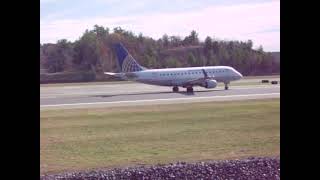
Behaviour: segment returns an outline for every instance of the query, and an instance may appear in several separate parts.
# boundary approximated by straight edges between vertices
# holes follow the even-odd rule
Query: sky
[[[54,43],[60,39],[66,39],[70,41],[75,41],[83,34],[86,29],[92,30],[95,24],[102,26],[107,27],[111,30],[116,27],[120,27],[126,30],[130,30],[137,35],[141,32],[144,36],[148,36],[157,39],[161,38],[164,34],[179,36],[183,38],[188,35],[193,29],[197,32],[200,40],[203,41],[208,36],[221,40],[236,40],[243,41],[252,40],[255,49],[262,44],[264,51],[280,51],[280,0],[231,0],[227,1],[223,0],[163,0],[159,1],[143,0],[83,0],[74,1],[70,0],[40,0],[40,43]]]

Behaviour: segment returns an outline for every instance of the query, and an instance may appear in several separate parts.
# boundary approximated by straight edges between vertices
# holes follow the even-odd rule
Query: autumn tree
[[[164,47],[166,47],[166,49],[169,45],[169,38],[167,34],[164,34],[162,37],[162,39]]]
[[[197,61],[193,53],[191,51],[188,55],[188,64],[191,66],[196,66],[197,65]]]
[[[75,42],[70,42],[65,39],[61,39],[55,43],[40,43],[40,68],[45,67],[50,73],[72,71],[89,71],[100,72],[100,70],[117,72],[117,59],[116,54],[113,49],[113,45],[120,42],[123,43],[133,57],[137,59],[139,63],[145,66],[154,68],[167,67],[206,66],[225,65],[232,66],[245,75],[258,75],[276,73],[280,73],[280,62],[270,53],[265,52],[262,46],[254,49],[252,40],[242,41],[229,41],[221,40],[207,36],[203,42],[200,42],[197,31],[193,30],[185,37],[164,35],[156,41],[151,37],[145,36],[141,33],[136,36],[133,32],[125,30],[120,27],[115,27],[112,32],[106,27],[95,25],[92,30],[86,30]]]

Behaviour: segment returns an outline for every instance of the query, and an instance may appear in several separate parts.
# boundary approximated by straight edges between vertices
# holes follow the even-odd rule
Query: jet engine
[[[210,79],[206,80],[205,81],[203,85],[203,87],[208,88],[215,88],[217,85],[217,81],[215,80],[208,80]]]

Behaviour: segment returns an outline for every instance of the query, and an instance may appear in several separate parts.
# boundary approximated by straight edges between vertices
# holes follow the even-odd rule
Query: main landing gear
[[[193,87],[187,87],[187,93],[193,93]]]
[[[179,90],[180,89],[176,86],[173,87],[173,92],[178,92]]]

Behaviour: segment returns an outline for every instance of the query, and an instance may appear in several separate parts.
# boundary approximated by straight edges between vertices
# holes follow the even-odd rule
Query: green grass
[[[218,102],[166,105],[159,105],[132,107],[88,109],[56,110],[49,110],[41,111],[40,150],[40,168],[41,174],[58,172],[70,170],[79,170],[106,167],[115,167],[139,164],[146,164],[165,163],[177,161],[190,161],[239,158],[251,156],[268,156],[279,155],[280,143],[280,104],[279,99],[271,99],[267,100],[260,100],[240,101],[217,103]]]

